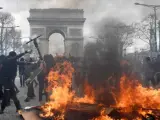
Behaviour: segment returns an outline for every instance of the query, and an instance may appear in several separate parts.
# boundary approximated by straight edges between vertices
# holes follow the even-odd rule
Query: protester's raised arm
[[[30,53],[28,54],[32,53],[32,49],[31,51],[25,51],[25,52],[18,55],[17,55],[15,59],[19,59],[20,58],[26,54]]]

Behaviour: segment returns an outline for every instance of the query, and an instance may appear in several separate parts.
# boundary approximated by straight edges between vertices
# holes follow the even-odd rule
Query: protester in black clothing
[[[0,84],[0,100],[2,100],[3,96],[3,86],[4,85]]]
[[[24,75],[25,67],[24,65],[19,65],[19,71],[20,83],[21,87],[24,87],[25,85]],[[25,61],[23,57],[22,59],[21,57],[20,62],[24,62]]]
[[[54,67],[55,63],[54,59],[52,55],[48,55],[48,54],[44,56],[44,60],[45,64],[44,69],[37,77],[37,78],[39,82],[39,102],[42,102],[42,97],[44,93],[46,97],[46,101],[48,101],[48,94],[49,93],[45,92],[45,88],[47,87],[47,80],[46,82],[45,78],[48,74],[50,70],[50,69]]]
[[[2,63],[0,66],[0,100],[2,100],[3,96],[3,87],[1,74]],[[2,54],[0,57],[0,62],[2,62],[5,58],[4,54],[3,56]]]
[[[42,100],[42,97],[44,93],[45,82],[44,78],[45,80],[45,74],[43,70],[37,77],[37,79],[39,82],[39,102],[43,101]],[[46,96],[46,102],[47,100],[47,94],[45,94]]]
[[[2,61],[2,65],[1,74],[2,74],[1,76],[3,81],[2,82],[2,83],[4,87],[4,94],[1,105],[1,109],[0,114],[2,114],[7,105],[10,98],[13,99],[14,103],[16,107],[17,111],[21,109],[21,106],[19,100],[17,99],[15,87],[14,80],[16,76],[17,70],[17,65],[27,64],[23,62],[18,62],[17,59],[18,59],[27,53],[30,53],[28,52],[23,53],[19,55],[18,55],[13,51],[11,52],[10,52],[8,57],[4,58],[6,59]]]
[[[160,55],[158,55],[154,63],[154,72],[155,72],[154,76],[155,80],[155,84],[158,85],[160,82]]]
[[[20,64],[20,61],[19,63],[17,60],[10,62],[12,63],[11,66],[8,66],[12,68],[10,68],[11,72],[10,73],[12,77],[11,79],[12,79],[15,87],[16,93],[19,93],[20,92],[16,85],[15,86],[15,81],[17,74],[17,66],[19,65],[23,65],[24,67],[24,64]],[[15,57],[17,55],[16,52],[12,51],[9,53],[9,57]],[[24,63],[23,61],[22,63]],[[14,70],[15,70],[15,71],[14,72]]]
[[[144,72],[145,81],[143,82],[145,82],[145,86],[148,87],[151,85],[149,84],[151,80],[152,85],[155,85],[154,74],[154,69],[153,64],[150,57],[146,57],[145,59],[143,68]]]

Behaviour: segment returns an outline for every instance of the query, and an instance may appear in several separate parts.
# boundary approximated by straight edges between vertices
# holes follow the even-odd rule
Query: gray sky
[[[116,17],[129,24],[133,22],[141,20],[142,16],[144,16],[153,12],[151,9],[146,8],[139,6],[135,6],[134,3],[136,2],[150,4],[160,4],[160,0],[0,0],[1,5],[4,9],[1,11],[6,11],[10,12],[15,16],[17,25],[20,25],[20,28],[22,31],[23,36],[29,36],[29,25],[27,19],[26,19],[29,15],[28,9],[33,8],[51,8],[55,7],[57,8],[61,7],[70,8],[80,8],[84,9],[87,20],[84,27],[84,34],[86,38],[89,41],[93,41],[92,40],[86,37],[90,36],[93,36],[92,31],[92,26],[99,21],[104,18],[112,16]],[[144,46],[144,42],[136,42],[136,47],[142,47]]]

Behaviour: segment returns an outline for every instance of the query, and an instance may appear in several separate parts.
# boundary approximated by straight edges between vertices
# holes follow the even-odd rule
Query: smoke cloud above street
[[[151,11],[150,9],[134,5],[135,2],[150,4],[160,4],[160,1],[158,0],[151,0],[153,1],[147,0],[106,0],[0,0],[1,2],[1,4],[5,11],[14,12],[28,11],[31,8],[42,8],[40,9],[47,8],[77,8],[84,9],[86,17],[89,17],[97,15],[99,16],[94,18],[102,19],[101,18],[101,17],[108,16],[114,16],[120,17],[124,19],[129,19],[131,20],[128,21],[133,21],[130,19],[132,19],[134,19],[136,14],[138,18],[138,13],[143,15],[144,14],[148,12],[151,13]],[[134,16],[133,18],[129,18],[133,16]],[[127,16],[129,15],[130,17]],[[125,20],[127,21],[129,20]]]

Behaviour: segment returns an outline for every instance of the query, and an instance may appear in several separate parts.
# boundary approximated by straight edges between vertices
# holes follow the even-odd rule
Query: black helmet
[[[9,56],[14,57],[17,55],[15,51],[11,51],[9,54]]]

